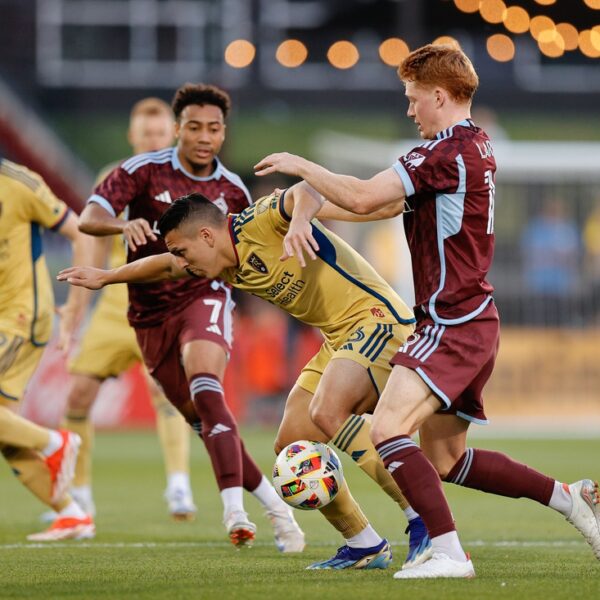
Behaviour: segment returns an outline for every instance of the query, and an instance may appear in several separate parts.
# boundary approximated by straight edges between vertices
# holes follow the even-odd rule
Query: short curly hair
[[[398,72],[400,79],[404,82],[410,81],[425,86],[439,86],[447,90],[454,99],[459,102],[471,102],[479,83],[479,79],[470,60],[461,49],[450,45],[437,45],[429,44],[411,52],[400,65]]]
[[[229,94],[223,90],[213,85],[200,83],[188,83],[181,86],[175,93],[171,106],[176,120],[179,120],[181,114],[185,107],[189,105],[213,105],[218,107],[222,110],[224,118],[226,118],[231,108],[231,100]]]

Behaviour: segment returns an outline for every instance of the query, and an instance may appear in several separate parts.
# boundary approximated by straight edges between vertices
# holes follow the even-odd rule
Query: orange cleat
[[[78,540],[85,539],[91,539],[95,537],[95,526],[93,520],[89,515],[83,518],[65,517],[58,517],[47,530],[39,533],[27,535],[28,541],[49,542],[70,539]]]
[[[64,495],[73,479],[77,457],[81,441],[80,435],[64,430],[59,430],[62,440],[62,444],[59,449],[45,459],[46,464],[50,470],[52,487],[51,501],[54,503],[60,500]]]

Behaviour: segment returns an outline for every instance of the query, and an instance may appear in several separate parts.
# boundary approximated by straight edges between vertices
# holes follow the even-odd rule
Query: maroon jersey
[[[239,213],[251,203],[250,195],[239,176],[229,171],[217,159],[215,171],[208,177],[196,177],[185,171],[174,148],[137,155],[125,161],[111,172],[96,188],[88,201],[98,203],[115,217],[124,211],[127,219],[145,218],[159,238],[155,242],[149,241],[134,251],[128,248],[128,262],[152,255],[167,252],[167,248],[158,231],[157,222],[172,202],[179,197],[194,192],[201,193],[216,204],[225,213]],[[173,314],[183,309],[202,293],[213,293],[212,287],[224,285],[204,278],[190,279],[129,285],[129,308],[128,317],[132,326],[143,327],[157,325]]]
[[[416,315],[421,311],[431,315],[435,322],[450,325],[467,321],[481,313],[490,301],[493,288],[486,278],[492,262],[494,246],[494,202],[496,165],[489,139],[483,130],[475,126],[471,120],[465,120],[439,133],[435,139],[424,143],[398,159],[393,166],[403,182],[407,196],[404,217],[407,238],[411,253],[415,291]]]

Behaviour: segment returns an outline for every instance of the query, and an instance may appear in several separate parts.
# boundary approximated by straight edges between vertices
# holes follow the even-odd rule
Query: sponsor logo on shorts
[[[380,308],[376,307],[372,307],[370,310],[371,314],[376,317],[382,318],[385,317],[385,314]]]
[[[390,474],[392,474],[396,469],[404,464],[402,461],[394,461],[388,465],[387,469]]]
[[[265,264],[260,257],[253,252],[248,259],[248,264],[254,269],[259,272],[263,274],[267,274],[268,270]]]
[[[360,326],[357,330],[353,332],[348,340],[348,342],[357,342],[362,341],[365,337],[364,331],[362,326]]]

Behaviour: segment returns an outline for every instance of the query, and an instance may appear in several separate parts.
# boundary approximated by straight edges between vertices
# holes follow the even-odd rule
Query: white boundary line
[[[137,549],[168,548],[200,548],[233,547],[230,542],[114,542],[80,542],[73,540],[68,542],[24,543],[0,544],[0,550],[27,549],[87,548],[116,548]],[[508,540],[492,542],[480,540],[462,542],[466,548],[475,547],[508,548],[582,548],[588,546],[582,541],[553,541],[549,540],[527,541]],[[317,542],[309,544],[309,547],[333,547],[338,545],[330,542]],[[273,547],[273,542],[255,542],[253,546],[264,547]],[[407,541],[392,541],[391,544],[397,546],[407,546]]]

